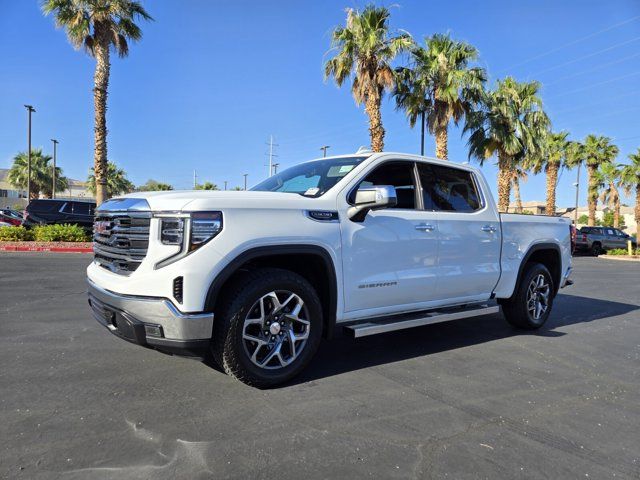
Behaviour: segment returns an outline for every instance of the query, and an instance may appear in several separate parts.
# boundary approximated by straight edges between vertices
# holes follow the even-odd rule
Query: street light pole
[[[228,181],[224,181],[224,189],[226,192],[227,188]]]
[[[52,199],[55,199],[56,189],[56,167],[57,149],[57,145],[59,141],[55,139],[50,139],[53,143],[53,163],[52,184]]]
[[[576,183],[574,184],[576,188],[575,202],[574,223],[577,229],[578,211],[579,193],[579,189],[580,173],[581,163],[579,163],[578,166]]]
[[[24,105],[28,112],[28,157],[27,180],[27,203],[31,202],[30,201],[31,195],[31,123],[32,125],[31,118],[31,114],[36,111],[31,105]]]
[[[325,146],[320,147],[320,151],[321,149],[323,152],[323,158],[325,158],[326,157],[327,149],[331,147],[329,145],[325,145]]]
[[[244,189],[246,192],[247,188],[247,178],[248,174],[244,173],[246,174],[243,174],[244,180]]]

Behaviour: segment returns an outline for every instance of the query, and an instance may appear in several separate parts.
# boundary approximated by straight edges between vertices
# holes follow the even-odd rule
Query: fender
[[[284,255],[311,254],[321,258],[329,274],[329,290],[328,294],[329,302],[328,308],[324,308],[324,336],[330,339],[336,322],[337,304],[337,281],[336,270],[331,256],[327,250],[320,246],[308,244],[289,244],[283,245],[262,246],[251,248],[241,253],[228,263],[214,279],[208,290],[205,304],[208,310],[214,305],[223,286],[232,275],[249,262],[261,258],[277,255]]]
[[[542,243],[537,243],[530,246],[520,263],[517,276],[512,295],[516,292],[517,287],[521,281],[524,271],[525,266],[531,257],[536,251],[545,250],[553,250],[557,253],[560,264],[559,270],[561,277],[562,273],[562,257],[559,245],[549,242],[540,242]],[[553,278],[554,288],[556,294],[559,289],[560,278]]]

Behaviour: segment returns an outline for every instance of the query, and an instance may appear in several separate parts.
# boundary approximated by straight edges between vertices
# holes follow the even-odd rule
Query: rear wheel
[[[269,268],[250,272],[231,288],[227,302],[222,308],[214,323],[212,350],[215,359],[227,374],[247,384],[261,388],[273,386],[287,381],[299,373],[309,362],[319,346],[323,325],[321,304],[317,294],[306,279],[290,271]]]
[[[537,263],[530,263],[526,265],[524,274],[512,298],[502,303],[503,314],[508,322],[515,327],[530,330],[540,328],[547,320],[551,312],[555,291],[552,278],[548,270],[544,265]]]

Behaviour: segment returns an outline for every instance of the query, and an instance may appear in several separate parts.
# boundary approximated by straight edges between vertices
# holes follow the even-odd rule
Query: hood
[[[126,199],[142,199],[146,200],[152,211],[169,211],[192,210],[197,211],[202,210],[228,208],[283,208],[287,207],[304,208],[317,204],[320,199],[311,198],[292,193],[253,191],[225,191],[186,190],[178,191],[138,192],[111,199],[118,201]]]

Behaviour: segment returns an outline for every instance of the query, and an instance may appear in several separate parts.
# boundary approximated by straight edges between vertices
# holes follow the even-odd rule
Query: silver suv
[[[619,229],[611,227],[582,227],[578,232],[576,240],[576,250],[590,253],[596,256],[604,253],[608,250],[621,248],[626,249],[628,240],[632,241],[633,249],[637,248],[636,240]]]

